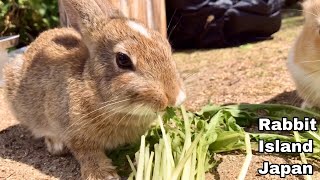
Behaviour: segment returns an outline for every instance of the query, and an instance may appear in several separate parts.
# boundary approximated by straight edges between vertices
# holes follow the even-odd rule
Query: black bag
[[[283,1],[277,0],[173,0],[167,0],[168,30],[168,36],[170,41],[174,48],[202,48],[221,47],[237,45],[240,43],[268,38],[280,29],[281,23],[281,14],[280,12]]]

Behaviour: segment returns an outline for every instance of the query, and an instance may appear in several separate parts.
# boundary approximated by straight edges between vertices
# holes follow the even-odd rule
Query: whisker
[[[82,129],[82,128],[91,123],[93,124],[95,124],[91,122],[96,119],[97,119],[96,117],[92,119],[87,120],[89,121],[84,122],[79,120],[74,122],[74,123],[69,126],[69,130],[71,128],[75,128],[73,127],[79,125],[81,126],[77,127],[78,130]],[[107,114],[111,112],[113,112],[113,113],[109,115],[112,115],[118,112],[118,110],[123,108],[124,107],[126,106],[124,104],[123,106],[119,106],[113,109],[109,109],[109,110],[99,115],[100,117]]]
[[[311,63],[320,62],[320,60],[313,60],[309,61],[304,61],[298,63],[300,64],[307,63]]]
[[[175,26],[173,27],[168,36],[168,39],[170,39],[171,35],[172,34],[174,30],[180,22],[182,17],[182,14],[179,18],[179,19]]]
[[[120,96],[116,95],[113,97],[116,97],[112,100],[111,101],[116,101],[121,99],[116,99]],[[128,95],[120,98],[125,98],[130,99],[127,97],[130,97],[132,95]],[[104,101],[106,102],[99,103],[102,104],[109,103],[110,101]]]
[[[176,13],[177,9],[176,8],[169,22],[167,29],[169,29],[173,19]]]
[[[300,12],[307,13],[314,16],[314,17],[318,18],[319,16],[311,12],[303,10],[297,9],[283,9],[286,10],[296,11]]]
[[[115,128],[113,128],[109,134],[109,135],[113,133],[115,129],[119,126],[124,119],[130,114],[131,116],[132,118],[132,116],[136,110],[140,108],[142,106],[137,106],[134,110],[128,111],[119,121],[116,125]],[[128,124],[130,121],[127,121]]]
[[[113,105],[123,102],[125,102],[131,100],[129,97],[128,99],[126,99],[114,102],[111,103],[103,106],[90,112],[87,114],[86,114],[79,119],[80,120],[84,118],[85,117],[86,117],[91,114],[107,107]]]
[[[83,123],[82,126],[82,127],[86,125],[99,117],[100,117],[109,113],[113,111],[115,113],[109,114],[111,115],[115,114],[119,112],[119,110],[121,110],[126,109],[122,107],[129,106],[125,104],[125,105],[120,106],[113,109],[109,109],[108,111],[102,113],[95,117],[90,119],[85,123],[84,124],[81,120],[80,122],[81,119],[75,122]],[[119,102],[124,102],[128,100],[129,99],[124,99],[126,100],[123,100],[116,102],[108,104],[102,107],[95,110],[93,111],[97,112],[98,110],[110,108],[113,107],[110,105],[116,106],[114,105],[121,103]],[[88,117],[89,114],[86,114],[88,115],[82,117],[82,119],[86,117]],[[106,116],[108,117],[105,117],[103,121],[104,121],[110,116]],[[138,98],[135,100],[139,100],[142,98]],[[94,112],[92,111],[90,114],[91,114]],[[124,109],[121,109],[122,108]]]
[[[130,117],[129,120],[128,118],[124,126],[124,129],[127,129],[127,126],[131,123],[133,115],[134,115],[134,112],[133,112]],[[136,110],[142,109],[140,108],[143,107],[143,104],[142,104],[138,107],[137,108]],[[141,117],[142,116],[138,115],[139,117],[138,121],[138,125],[140,125],[139,122],[140,124],[140,119]]]
[[[102,120],[97,122],[98,123],[94,123],[91,125],[89,126],[94,126],[94,129],[99,129],[99,127],[107,126],[111,125],[109,124],[112,123],[112,120],[107,121],[107,124],[105,124],[106,120],[108,119],[119,112],[119,109],[123,110],[128,108],[130,106],[121,106],[123,107],[118,107],[118,109],[117,110],[113,110],[113,113],[112,113],[107,116]],[[83,129],[83,127],[89,124],[87,121],[86,125],[82,125],[82,126],[78,128],[78,131]],[[113,130],[110,130],[112,131],[108,134],[110,135]],[[91,128],[92,130],[92,127]]]
[[[316,75],[317,75],[318,72],[320,72],[320,69],[313,71],[307,74],[305,78],[303,79],[305,80],[309,80],[309,78],[311,78]],[[312,81],[310,81],[309,84],[308,84],[302,88],[303,89],[299,92],[303,94],[310,86],[312,83]],[[298,97],[295,97],[292,103],[293,104],[294,104],[298,101]]]
[[[150,110],[149,107],[146,112],[144,114],[144,119],[147,120],[148,112],[149,114]]]
[[[200,72],[195,72],[193,73],[188,74],[185,78],[184,76],[183,80],[185,81],[198,74]]]

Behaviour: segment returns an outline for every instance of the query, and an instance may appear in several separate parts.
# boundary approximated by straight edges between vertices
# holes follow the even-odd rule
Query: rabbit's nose
[[[182,90],[180,90],[176,98],[175,106],[179,106],[185,101],[186,97],[186,95],[184,91]]]

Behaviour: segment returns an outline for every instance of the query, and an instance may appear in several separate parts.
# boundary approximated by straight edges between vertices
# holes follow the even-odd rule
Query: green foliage
[[[4,36],[11,35],[20,34],[20,42],[19,46],[26,45],[33,41],[41,32],[46,30],[57,26],[59,22],[58,11],[58,0],[0,0],[0,36]]]

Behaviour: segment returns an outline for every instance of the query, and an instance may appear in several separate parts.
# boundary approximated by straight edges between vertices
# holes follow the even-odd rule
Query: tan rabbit
[[[11,65],[7,66],[5,74],[7,98],[18,120],[32,131],[36,137],[44,137],[48,150],[54,154],[61,154],[67,149],[71,151],[81,165],[82,179],[109,179],[118,177],[110,159],[106,157],[104,150],[116,148],[120,145],[138,140],[156,118],[156,112],[162,111],[168,106],[176,106],[184,102],[185,96],[182,84],[172,57],[171,49],[168,41],[157,32],[146,28],[138,22],[123,17],[111,10],[106,13],[92,0],[64,0],[72,7],[78,18],[80,33],[70,28],[63,28],[50,30],[43,33],[30,45],[23,58],[23,64],[20,69]]]
[[[320,0],[306,0],[303,4],[305,23],[302,31],[296,41],[289,55],[288,64],[288,68],[295,82],[297,89],[298,93],[304,100],[302,107],[320,107]]]

